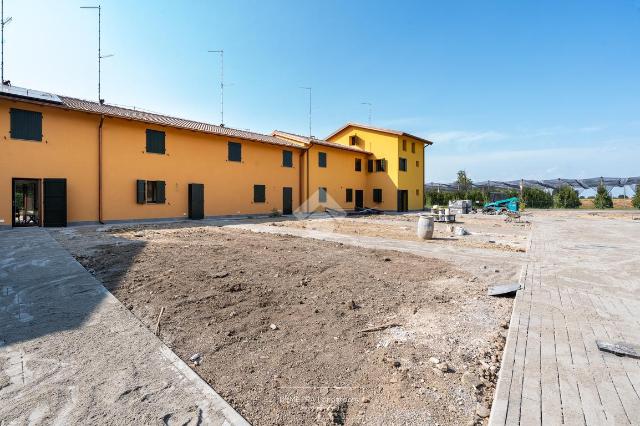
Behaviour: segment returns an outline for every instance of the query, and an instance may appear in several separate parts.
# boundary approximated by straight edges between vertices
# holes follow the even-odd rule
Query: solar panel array
[[[2,85],[0,92],[1,95],[25,99],[38,100],[36,101],[58,104],[62,104],[62,101],[57,95],[45,92],[18,87],[6,85]]]
[[[602,183],[609,189],[617,187],[634,186],[640,184],[640,177],[628,177],[624,178],[604,177],[596,177],[598,178],[576,179],[565,179],[561,178],[546,180],[523,180],[524,187],[529,187],[541,189],[557,189],[566,185],[570,186],[578,190],[582,190],[596,188]],[[521,180],[513,180],[511,181],[491,181],[473,182],[471,186],[477,189],[493,188],[500,189],[519,189]],[[426,190],[431,190],[454,191],[458,190],[458,183],[437,183],[431,182],[424,185]]]

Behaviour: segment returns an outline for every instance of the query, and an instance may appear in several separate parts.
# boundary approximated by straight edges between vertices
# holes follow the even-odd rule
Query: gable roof
[[[424,143],[424,144],[431,145],[433,144],[433,142],[406,132],[389,129],[374,127],[369,125],[365,125],[357,123],[350,123],[352,122],[346,124],[342,127],[335,131],[333,133],[326,137],[326,139],[329,139],[346,129],[350,127],[358,128],[367,130],[371,130],[394,135],[401,136],[409,137],[415,139]]]
[[[361,153],[369,155],[371,152],[363,150],[362,149],[346,145],[336,143],[325,140],[317,139],[313,137],[311,139],[307,136],[304,136],[278,130],[274,130],[272,133],[273,136],[281,138],[293,140],[306,147],[310,146],[310,140],[312,144],[324,146]]]
[[[38,98],[15,94],[3,89],[0,93],[0,98],[12,99],[54,107],[123,119],[204,133],[282,146],[301,148],[298,144],[268,135],[221,126],[160,114],[112,105],[99,103],[66,96],[58,95],[59,102],[48,102]],[[25,89],[21,89],[25,93],[30,92]]]

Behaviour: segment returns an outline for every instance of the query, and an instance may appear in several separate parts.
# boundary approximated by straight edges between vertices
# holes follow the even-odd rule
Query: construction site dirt
[[[52,231],[52,235],[140,319],[186,362],[251,423],[258,425],[285,424],[481,424],[487,421],[513,300],[486,296],[488,285],[517,280],[521,261],[503,257],[494,263],[472,253],[499,251],[474,244],[461,251],[459,259],[444,259],[393,250],[380,250],[316,239],[252,231],[210,223],[205,226],[188,223],[99,227],[89,226]],[[401,242],[412,237],[415,217],[382,217],[374,219],[338,219],[331,232],[354,234],[356,229],[372,237],[381,232]],[[494,228],[503,236],[505,250],[521,251],[526,247],[527,224],[505,224],[500,217],[465,222],[471,233]],[[261,225],[274,228],[317,227],[317,221],[267,221]],[[443,237],[450,232],[444,226],[435,235]],[[449,244],[444,238],[424,244]]]

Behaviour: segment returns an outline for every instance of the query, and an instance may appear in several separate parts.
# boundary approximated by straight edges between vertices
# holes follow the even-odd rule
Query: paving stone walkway
[[[0,232],[0,425],[44,424],[63,425],[71,424],[246,425],[246,421],[83,268],[44,229],[18,229]]]
[[[602,352],[597,348],[596,339],[640,344],[640,221],[629,219],[607,219],[584,216],[574,219],[571,214],[562,215],[534,217],[532,242],[523,276],[524,289],[519,291],[516,298],[490,421],[490,425],[607,425],[640,424],[640,360]]]

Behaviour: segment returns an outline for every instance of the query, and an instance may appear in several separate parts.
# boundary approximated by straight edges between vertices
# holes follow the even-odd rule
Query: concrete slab
[[[43,229],[17,229],[0,233],[0,424],[181,424],[246,425],[246,421],[83,268]]]
[[[599,350],[597,341],[638,342],[640,309],[640,262],[631,259],[640,249],[637,226],[633,221],[573,216],[573,212],[534,215],[531,247],[527,255],[526,273],[521,280],[522,287],[516,299],[489,425],[540,424],[584,424],[591,425],[614,424],[638,424],[640,412],[640,361],[630,357],[621,357]]]

